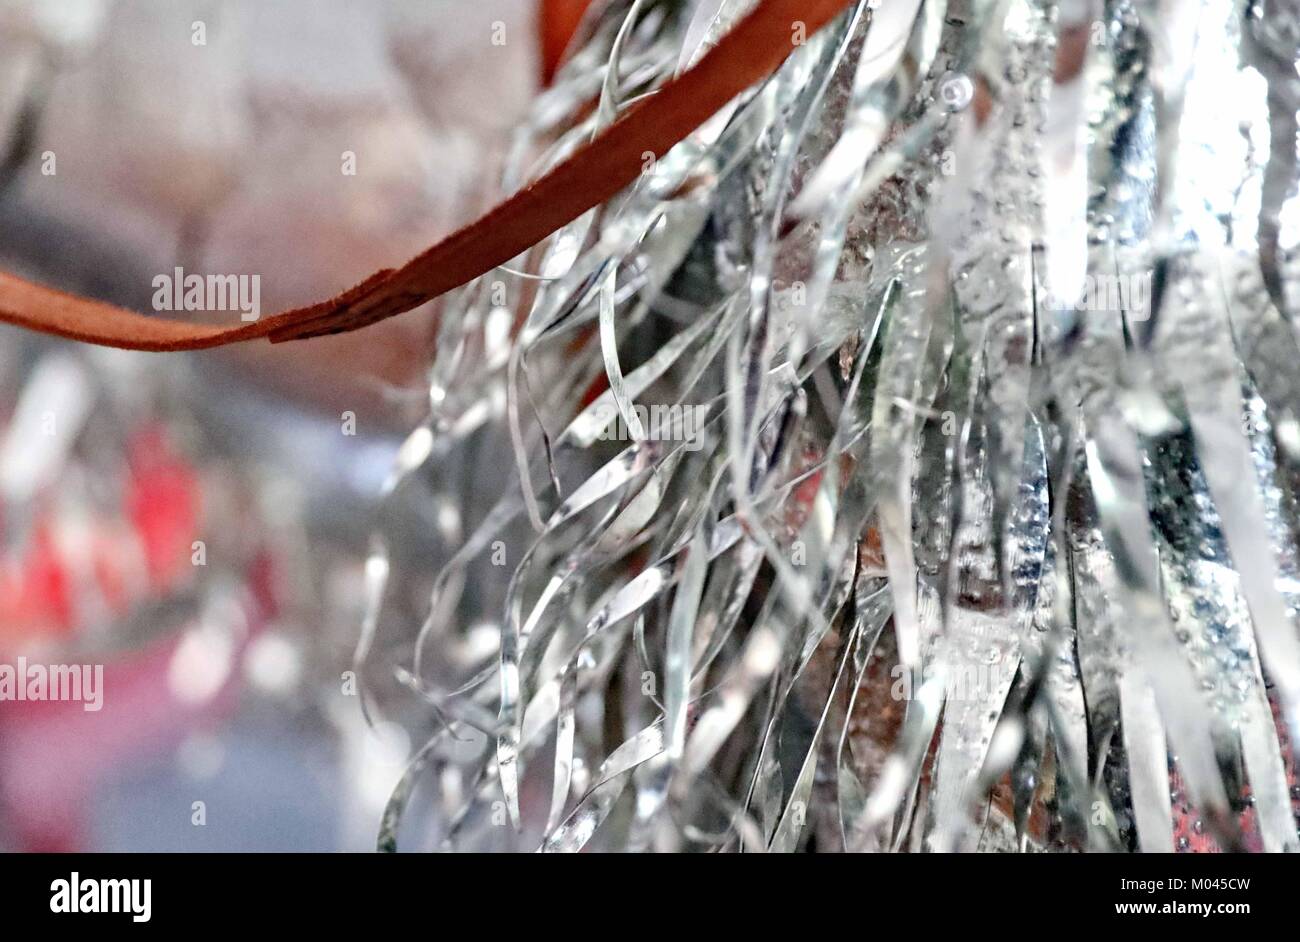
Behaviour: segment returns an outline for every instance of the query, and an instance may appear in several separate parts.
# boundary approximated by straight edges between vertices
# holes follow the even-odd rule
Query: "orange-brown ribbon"
[[[235,327],[196,324],[151,316],[54,290],[0,272],[0,319],[37,331],[105,346],[154,351],[210,348],[264,337],[276,342],[351,331],[410,310],[506,263],[586,211],[612,198],[641,173],[646,153],[662,156],[736,96],[772,73],[791,54],[801,37],[810,36],[833,20],[853,0],[764,0],[692,68],[668,83],[555,168],[484,215],[397,269],[383,269],[337,297]]]

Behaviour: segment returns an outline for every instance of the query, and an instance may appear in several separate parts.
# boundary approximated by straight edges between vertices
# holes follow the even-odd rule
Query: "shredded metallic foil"
[[[1300,335],[1300,162],[1297,158],[1300,8],[1293,0],[903,0],[863,2],[799,46],[783,67],[646,170],[633,187],[449,300],[430,377],[430,418],[410,439],[391,483],[390,507],[459,508],[432,578],[382,532],[369,570],[371,606],[358,663],[395,649],[427,737],[384,814],[380,847],[563,851],[1152,851],[1197,848],[1297,850],[1292,740],[1300,730]],[[578,46],[517,137],[504,188],[521,186],[692,62],[753,5],[747,0],[610,0],[590,14]]]

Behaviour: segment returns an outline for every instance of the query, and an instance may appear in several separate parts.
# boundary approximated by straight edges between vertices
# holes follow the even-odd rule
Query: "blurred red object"
[[[82,702],[51,700],[5,702],[0,709],[0,827],[13,850],[62,851],[86,849],[93,791],[114,771],[164,753],[195,730],[219,727],[237,705],[241,684],[240,663],[247,646],[278,613],[275,566],[268,553],[258,553],[251,561],[234,596],[245,630],[232,632],[233,645],[215,688],[188,697],[175,676],[178,655],[195,623],[139,647],[88,655],[102,665],[102,709],[88,710]],[[165,598],[194,577],[190,547],[201,521],[202,482],[196,469],[175,445],[163,424],[151,420],[136,428],[127,439],[119,510],[93,519],[88,539],[96,589],[117,617],[126,616],[145,600]],[[35,524],[25,551],[7,558],[0,553],[0,661],[34,642],[65,641],[79,629],[73,596],[73,566],[59,540],[56,518],[47,512]]]
[[[154,588],[166,592],[192,572],[190,555],[191,541],[199,526],[199,486],[194,469],[170,444],[161,425],[154,425],[135,432],[128,446],[128,461],[130,469],[129,491],[126,498],[127,512],[142,545],[150,581]]]
[[[121,499],[123,520],[110,516],[93,521],[89,553],[98,591],[115,615],[122,616],[146,598],[163,598],[193,574],[189,550],[200,519],[200,489],[194,469],[169,441],[162,427],[152,423],[133,432],[126,449],[128,470]],[[76,627],[77,612],[72,600],[71,565],[57,537],[56,520],[47,512],[35,522],[32,539],[23,552],[10,556],[0,550],[0,652],[38,636],[59,637],[70,635]],[[141,565],[146,569],[142,580],[132,569]]]
[[[107,775],[175,748],[192,731],[219,728],[237,707],[243,680],[239,666],[249,643],[260,634],[277,609],[269,588],[274,579],[269,558],[255,560],[241,604],[247,627],[229,658],[229,666],[219,687],[200,699],[181,697],[172,676],[184,634],[161,638],[140,649],[118,653],[103,662],[103,709],[92,712],[76,701],[32,701],[5,703],[0,715],[0,820],[12,849],[29,852],[85,851],[88,846],[93,796]]]
[[[570,40],[591,0],[542,0],[542,39],[543,83],[549,85],[562,61]]]

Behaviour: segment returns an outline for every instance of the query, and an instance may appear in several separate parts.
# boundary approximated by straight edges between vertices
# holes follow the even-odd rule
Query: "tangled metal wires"
[[[453,297],[443,314],[427,423],[411,434],[392,482],[393,502],[412,489],[455,517],[402,683],[431,710],[430,738],[393,794],[379,840],[391,849],[420,781],[435,782],[438,846],[535,850],[1048,850],[1297,849],[1289,739],[1300,722],[1298,506],[1300,464],[1296,144],[1300,10],[1292,0],[950,0],[855,4],[826,31],[793,38],[798,48],[776,75],[733,102],[617,196]],[[518,135],[505,190],[542,173],[693,61],[754,4],[749,0],[613,0],[589,15],[582,41]],[[370,657],[394,594],[396,544],[382,533],[371,563],[371,607],[358,658]]]

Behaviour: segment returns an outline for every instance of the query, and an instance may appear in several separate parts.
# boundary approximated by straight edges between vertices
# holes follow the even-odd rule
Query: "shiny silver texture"
[[[448,548],[404,683],[436,711],[436,727],[392,800],[380,844],[452,849],[730,851],[1124,851],[1190,849],[1184,830],[1206,837],[1195,849],[1297,850],[1290,737],[1300,728],[1300,339],[1293,321],[1300,289],[1297,127],[1300,7],[1288,2],[907,0],[858,6],[795,50],[785,66],[656,163],[628,191],[449,303],[431,376],[431,416],[394,480],[392,501],[418,483],[458,506],[470,538]],[[685,65],[751,5],[740,0],[616,0],[599,6],[583,42],[519,134],[507,187],[521,185]],[[495,500],[485,500],[455,468],[477,450],[517,473]],[[374,646],[387,569],[376,562],[364,654]],[[647,420],[655,408],[698,407],[699,429]],[[433,822],[398,841],[410,801],[433,802]],[[463,641],[484,620],[499,639],[494,657]]]

